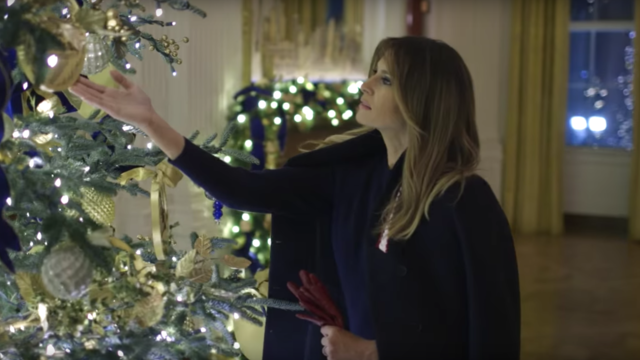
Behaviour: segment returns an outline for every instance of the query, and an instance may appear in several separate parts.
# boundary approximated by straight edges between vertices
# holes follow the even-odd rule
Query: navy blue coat
[[[489,185],[479,175],[466,179],[461,195],[460,184],[454,185],[431,204],[429,220],[424,219],[408,241],[391,241],[387,254],[380,251],[373,242],[365,248],[367,292],[372,311],[376,342],[380,360],[412,359],[519,360],[520,338],[520,310],[518,272],[513,240],[507,220]],[[318,275],[344,312],[344,302],[332,248],[332,214],[327,212],[310,216],[298,216],[282,209],[303,208],[308,196],[318,200],[318,194],[304,195],[315,190],[314,182],[324,178],[326,171],[352,167],[385,149],[379,132],[375,131],[351,140],[292,158],[283,169],[256,173],[231,167],[188,143],[184,151],[173,163],[195,182],[229,207],[251,211],[273,213],[269,296],[278,299],[297,301],[285,286],[288,281],[299,282],[299,270],[305,269]],[[275,309],[268,309],[263,360],[323,360],[318,327],[296,318],[293,313]],[[379,211],[386,204],[400,179],[401,171],[394,171],[378,206]],[[375,210],[368,220],[372,228],[380,221]],[[334,200],[334,208],[344,205]],[[299,196],[286,197],[290,192]]]

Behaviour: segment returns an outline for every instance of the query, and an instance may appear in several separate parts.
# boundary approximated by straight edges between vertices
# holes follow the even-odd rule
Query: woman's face
[[[394,80],[390,77],[388,65],[383,57],[378,62],[369,79],[361,85],[362,90],[361,101],[356,116],[356,121],[362,125],[375,128],[379,130],[396,130],[404,127],[405,123],[402,115],[393,93],[392,86]]]

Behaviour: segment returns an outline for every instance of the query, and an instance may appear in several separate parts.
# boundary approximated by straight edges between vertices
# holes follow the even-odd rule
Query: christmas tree
[[[126,60],[127,54],[141,58],[142,49],[152,50],[167,61],[171,72],[180,62],[177,43],[165,37],[157,39],[142,30],[143,25],[171,26],[147,14],[137,0],[116,1],[104,9],[98,1],[27,0],[0,4],[0,56],[0,105],[3,111],[0,150],[0,203],[3,213],[0,223],[0,280],[0,359],[41,359],[45,357],[75,359],[207,359],[242,355],[228,321],[241,318],[261,326],[266,305],[299,311],[298,305],[269,300],[256,289],[256,279],[243,276],[251,261],[221,251],[235,241],[191,233],[192,251],[175,251],[172,229],[179,224],[169,224],[166,203],[166,188],[174,187],[183,175],[166,161],[166,156],[156,148],[133,148],[134,138],[145,134],[85,105],[66,90],[82,74],[109,85],[104,74],[114,67],[126,73],[135,71]],[[113,198],[120,191],[150,198],[153,220],[153,234],[146,236],[116,238],[112,226],[116,210]],[[200,147],[217,156],[229,156],[240,161],[255,162],[254,157],[225,146],[233,132],[230,126],[215,145],[215,135],[204,140]],[[156,1],[159,13],[164,5],[205,17],[202,11],[183,0]],[[146,180],[152,181],[149,192],[139,185]],[[197,142],[197,132],[190,139]]]
[[[295,127],[297,131],[307,132],[319,127],[328,126],[350,130],[356,126],[353,109],[359,105],[361,81],[343,81],[330,83],[314,82],[302,77],[287,80],[276,79],[257,82],[237,92],[234,96],[235,101],[229,110],[228,122],[239,128],[230,135],[229,148],[248,152],[259,161],[251,164],[230,156],[223,158],[232,165],[250,167],[254,170],[279,168],[280,156],[284,149],[288,132]],[[270,244],[271,220],[269,214],[250,213],[229,209],[224,213],[228,220],[224,235],[237,241],[234,254],[252,259],[251,269],[268,268],[270,261]]]

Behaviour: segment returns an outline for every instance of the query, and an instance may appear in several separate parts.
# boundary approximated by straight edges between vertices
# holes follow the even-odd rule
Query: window
[[[632,95],[632,82],[634,66],[634,51],[632,42],[635,36],[633,15],[634,11],[634,0],[571,0],[570,52],[566,144],[572,146],[605,147],[630,149],[632,145],[632,114],[634,106]]]

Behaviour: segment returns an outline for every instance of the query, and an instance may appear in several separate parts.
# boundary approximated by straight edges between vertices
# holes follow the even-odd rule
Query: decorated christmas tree
[[[169,224],[166,191],[180,181],[183,175],[166,161],[166,156],[154,147],[134,148],[134,139],[145,134],[89,107],[66,90],[81,74],[110,87],[108,73],[113,67],[123,72],[135,72],[126,59],[128,55],[140,58],[144,48],[164,57],[171,71],[181,62],[178,56],[179,44],[165,36],[157,39],[142,30],[144,25],[171,26],[149,15],[136,0],[115,1],[108,6],[96,1],[25,0],[0,4],[0,85],[3,122],[0,128],[0,202],[3,212],[0,221],[0,300],[0,358],[5,359],[195,359],[228,358],[242,356],[230,323],[239,317],[261,326],[264,316],[264,305],[299,311],[298,305],[269,300],[258,290],[256,278],[244,275],[250,261],[223,251],[236,241],[191,233],[192,251],[182,252],[175,250],[172,229],[179,224]],[[117,212],[113,198],[120,191],[151,198],[153,234],[117,238],[111,225]],[[210,136],[199,146],[215,155],[255,164],[255,158],[226,145],[233,133],[232,125],[220,137]],[[205,13],[183,0],[156,1],[158,13],[164,5],[204,17]],[[139,185],[147,179],[152,183],[148,191]],[[190,140],[197,141],[197,133]]]
[[[292,130],[306,132],[326,126],[345,129],[351,129],[356,126],[353,109],[357,108],[359,102],[361,81],[344,81],[328,83],[312,81],[303,77],[288,80],[278,79],[257,82],[237,92],[234,96],[235,101],[230,108],[228,117],[229,123],[238,128],[230,135],[229,148],[248,152],[259,161],[251,163],[229,156],[223,158],[234,166],[250,167],[254,170],[273,169],[280,166],[287,136]],[[257,214],[227,209],[224,214],[228,220],[224,235],[235,240],[234,253],[252,260],[251,269],[256,270],[268,267],[270,262],[271,228],[270,214]]]

